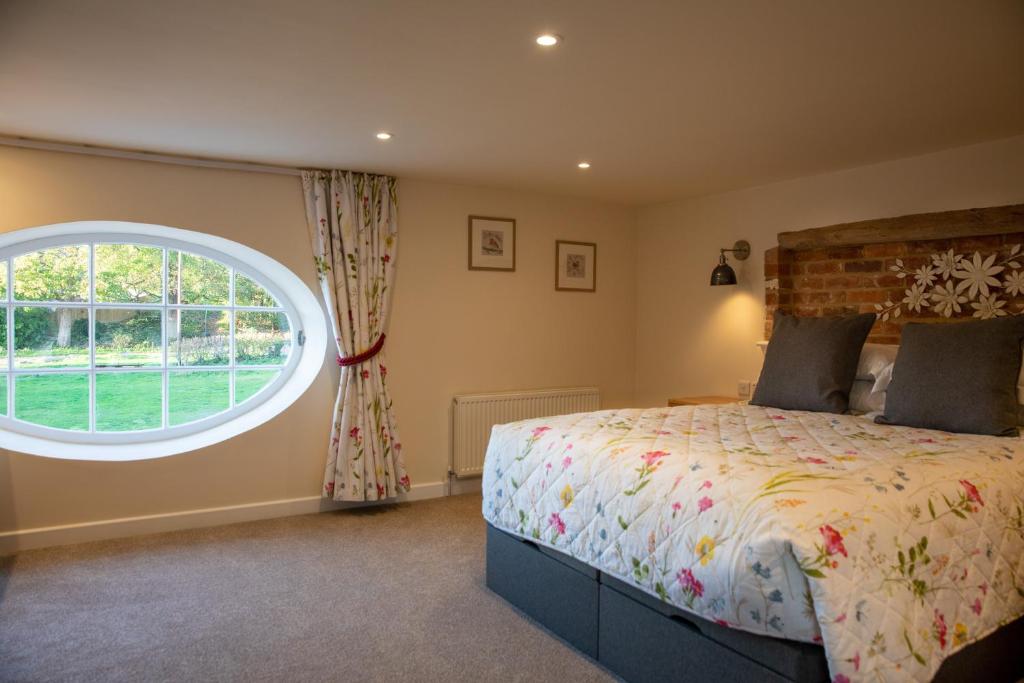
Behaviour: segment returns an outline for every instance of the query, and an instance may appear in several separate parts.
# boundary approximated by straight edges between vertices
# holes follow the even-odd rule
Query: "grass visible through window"
[[[85,431],[89,429],[89,382],[87,374],[76,373],[72,374],[56,374],[22,375],[16,377],[15,386],[15,417],[24,421],[55,428]]]
[[[160,373],[105,373],[96,375],[96,431],[130,431],[161,428],[162,422],[162,377]]]
[[[96,430],[104,432],[130,431],[161,428],[162,419],[162,380],[160,372],[131,372],[127,373],[98,373],[96,377]],[[88,429],[88,375],[79,373],[67,374],[19,375],[16,381],[15,416],[19,419],[49,427],[84,431]],[[228,373],[223,371],[196,371],[192,372],[171,372],[170,380],[169,424],[174,426],[211,416],[228,409]],[[272,382],[280,373],[275,370],[239,370],[236,374],[235,405],[243,403]],[[7,378],[4,374],[0,379],[0,414],[7,412]]]

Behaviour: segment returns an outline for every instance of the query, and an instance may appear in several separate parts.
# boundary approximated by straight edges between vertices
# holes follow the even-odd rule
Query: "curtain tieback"
[[[381,334],[375,343],[368,349],[360,353],[351,356],[343,357],[339,355],[337,361],[339,366],[343,367],[347,367],[360,364],[371,359],[381,351],[385,340],[386,335]]]

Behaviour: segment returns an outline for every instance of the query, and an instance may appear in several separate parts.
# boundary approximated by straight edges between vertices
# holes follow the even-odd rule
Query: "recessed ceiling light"
[[[588,169],[592,166],[589,162],[583,161],[577,164],[578,168],[583,169]]]
[[[376,133],[376,138],[380,140],[389,140],[394,136],[390,133],[385,131],[380,132]]]
[[[555,34],[546,33],[539,35],[536,39],[536,43],[541,46],[548,47],[554,46],[561,42],[561,37]]]

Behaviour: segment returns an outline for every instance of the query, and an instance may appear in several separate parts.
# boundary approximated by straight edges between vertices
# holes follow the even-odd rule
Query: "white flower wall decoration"
[[[876,315],[884,321],[900,317],[903,308],[919,313],[924,309],[930,308],[939,315],[947,317],[962,313],[972,313],[973,317],[985,319],[1014,314],[1024,314],[1024,304],[1018,305],[1018,311],[1011,310],[1007,297],[1024,296],[1024,272],[1022,246],[1018,244],[1010,247],[1008,255],[1001,259],[998,252],[985,256],[976,251],[973,256],[958,254],[954,249],[931,255],[931,262],[911,271],[900,258],[890,268],[898,278],[911,281],[901,301],[895,302],[888,300],[883,304],[875,304]]]

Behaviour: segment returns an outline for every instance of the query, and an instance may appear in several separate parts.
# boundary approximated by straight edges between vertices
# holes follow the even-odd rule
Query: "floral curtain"
[[[332,170],[302,172],[308,227],[320,284],[336,338],[341,376],[326,464],[323,495],[335,500],[370,501],[393,497],[411,486],[401,457],[401,447],[386,382],[387,368],[382,346],[390,305],[391,286],[394,280],[397,243],[397,180],[392,177]]]

